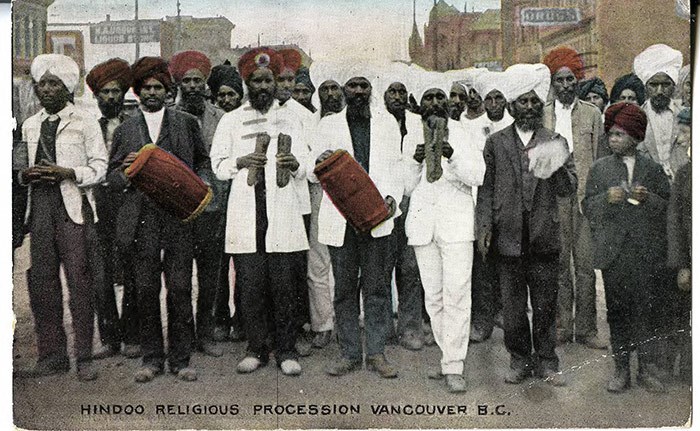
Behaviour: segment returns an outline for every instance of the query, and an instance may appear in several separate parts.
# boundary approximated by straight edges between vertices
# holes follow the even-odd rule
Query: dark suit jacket
[[[686,268],[691,268],[692,231],[692,165],[690,161],[677,171],[675,179],[671,189],[671,195],[668,208],[668,226],[667,230],[668,240],[668,266],[675,269]]]
[[[620,204],[608,204],[607,199],[607,192],[610,187],[619,186],[628,179],[627,168],[620,156],[613,155],[597,160],[590,169],[586,193],[583,203],[583,210],[590,223],[594,248],[594,267],[605,270],[620,256],[634,256],[643,260],[643,264],[656,267],[665,263],[666,251],[666,208],[670,193],[668,180],[661,166],[637,152],[632,182],[646,187],[649,191],[648,199],[637,206],[626,201]]]
[[[514,124],[488,137],[484,150],[486,170],[483,186],[479,188],[477,204],[477,229],[480,234],[487,232],[492,232],[492,245],[500,255],[518,257],[526,252],[536,254],[558,253],[561,248],[559,237],[559,221],[557,196],[564,197],[573,195],[576,191],[577,179],[572,157],[548,179],[544,180],[536,178],[529,172],[523,176],[521,165],[521,156],[524,148],[515,129]],[[524,208],[523,190],[532,203],[528,221],[529,225],[529,242],[527,251],[522,249],[523,217]],[[540,143],[554,139],[563,139],[561,136],[544,128],[539,128],[534,134],[526,149],[532,149]]]
[[[109,162],[107,179],[111,188],[124,191],[124,202],[117,217],[117,241],[120,246],[127,246],[134,240],[140,212],[147,199],[141,192],[130,186],[121,168],[124,159],[130,152],[136,152],[144,145],[152,142],[143,114],[139,112],[115,129]],[[156,144],[160,147],[175,155],[197,173],[207,183],[213,177],[210,161],[196,117],[170,108],[166,108],[159,136]]]

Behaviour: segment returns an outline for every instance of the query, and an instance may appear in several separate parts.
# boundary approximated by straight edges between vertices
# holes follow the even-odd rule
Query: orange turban
[[[267,67],[272,71],[275,76],[279,75],[283,66],[283,60],[277,51],[269,48],[255,48],[245,53],[239,60],[238,65],[238,69],[243,80],[247,80],[252,73],[259,68]]]
[[[192,69],[197,69],[204,75],[205,81],[208,77],[212,67],[211,62],[205,54],[198,51],[190,50],[177,53],[171,58],[169,65],[169,69],[173,79],[177,82],[181,82],[183,77],[186,72]]]
[[[584,78],[584,64],[578,52],[573,49],[565,47],[558,47],[548,53],[543,59],[543,63],[548,66],[552,75],[554,75],[557,71],[563,67],[568,67],[579,81]]]
[[[93,93],[99,92],[102,87],[113,81],[117,81],[123,92],[127,92],[131,84],[131,70],[128,62],[119,58],[113,58],[93,67],[85,79],[87,84]]]

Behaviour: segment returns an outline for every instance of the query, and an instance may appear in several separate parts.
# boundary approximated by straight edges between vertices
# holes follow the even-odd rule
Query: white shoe
[[[292,359],[287,359],[282,362],[280,366],[283,374],[289,376],[296,376],[300,375],[302,370],[300,364],[296,360]]]
[[[237,368],[237,373],[250,373],[256,370],[260,367],[262,363],[258,358],[254,357],[246,357],[238,363]]]

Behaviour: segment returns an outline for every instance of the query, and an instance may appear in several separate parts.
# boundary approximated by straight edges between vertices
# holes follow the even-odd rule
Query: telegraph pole
[[[135,0],[135,61],[139,59],[140,57],[140,29],[138,13],[138,0]]]
[[[180,0],[177,0],[177,26],[176,47],[176,52],[181,50],[181,18]]]

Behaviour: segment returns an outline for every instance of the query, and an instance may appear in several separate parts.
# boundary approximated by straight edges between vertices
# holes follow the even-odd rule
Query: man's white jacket
[[[77,224],[83,224],[82,203],[82,193],[86,195],[93,212],[93,219],[97,221],[94,196],[91,188],[104,180],[107,169],[107,153],[101,129],[97,118],[89,113],[78,109],[72,104],[68,103],[65,108],[57,114],[60,119],[56,134],[56,165],[66,168],[72,168],[75,172],[75,181],[65,180],[60,183],[60,189],[66,210],[71,220]],[[29,167],[33,167],[40,140],[41,125],[50,115],[43,109],[26,120],[22,126],[22,132],[23,140],[27,142]],[[29,204],[27,210],[27,216],[30,210]]]
[[[397,211],[392,217],[371,230],[372,237],[378,238],[390,235],[394,226],[394,219],[401,214],[397,207],[404,193],[404,177],[403,160],[401,150],[401,137],[396,119],[382,106],[372,106],[371,113],[369,175],[382,197],[392,196],[396,201]],[[309,181],[319,182],[313,173],[314,162],[324,151],[342,149],[354,156],[352,141],[346,117],[346,110],[321,118],[312,139],[312,152],[309,161]],[[319,223],[318,241],[323,244],[339,247],[344,243],[346,220],[335,207],[326,193],[324,192],[319,212]],[[404,147],[409,142],[422,139],[422,131],[418,131],[420,135],[409,130],[409,134],[404,139]]]
[[[475,240],[475,214],[471,188],[479,186],[483,183],[485,172],[485,163],[477,142],[469,137],[461,123],[448,119],[448,141],[454,152],[449,160],[443,156],[441,160],[443,174],[439,180],[432,183],[427,182],[425,162],[418,163],[412,156],[415,151],[415,146],[403,149],[407,172],[407,192],[411,199],[405,227],[409,245],[417,246],[429,244],[436,235],[446,242],[466,242]]]
[[[304,197],[303,188],[308,189],[306,174],[308,151],[304,139],[304,130],[299,117],[276,101],[265,115],[257,111],[247,102],[238,109],[225,114],[221,119],[215,133],[210,154],[212,169],[217,178],[221,180],[232,180],[227,209],[225,245],[225,252],[235,254],[256,253],[256,219],[254,186],[247,185],[248,168],[238,169],[236,159],[255,151],[257,134],[265,132],[272,137],[267,152],[267,162],[265,166],[266,208],[268,220],[268,227],[265,241],[267,253],[280,253],[307,250],[308,244],[303,218],[308,203],[303,202]],[[299,169],[292,174],[289,184],[281,189],[276,184],[277,171],[276,166],[277,145],[279,132],[292,137],[292,153],[299,162]]]

